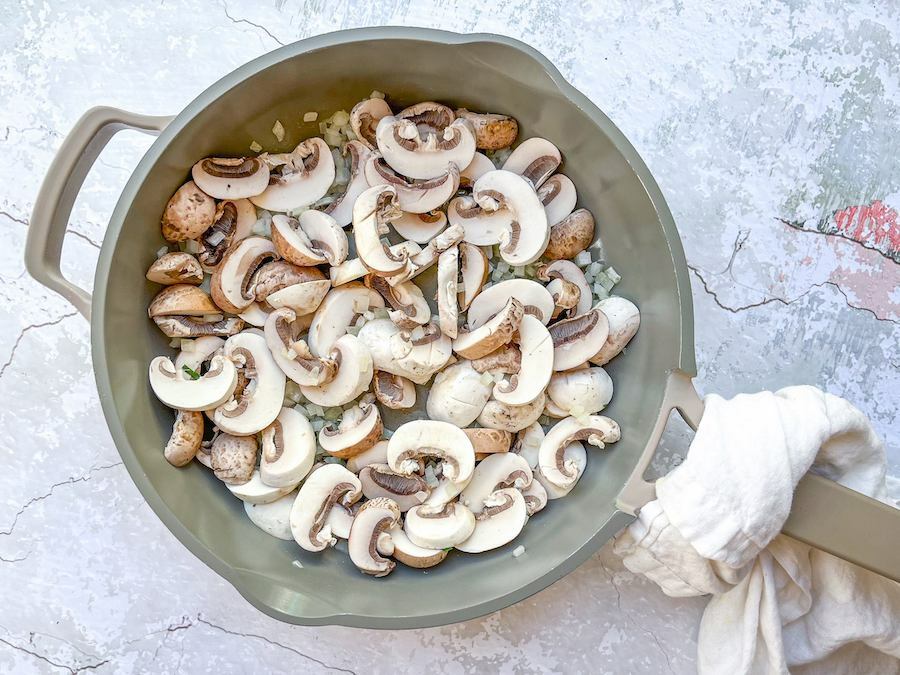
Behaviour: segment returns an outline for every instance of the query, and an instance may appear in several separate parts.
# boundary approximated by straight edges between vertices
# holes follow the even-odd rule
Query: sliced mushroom
[[[187,284],[177,284],[166,287],[155,296],[148,309],[148,314],[151,318],[167,316],[205,316],[221,314],[221,310],[215,305],[210,297],[201,289],[196,286]]]
[[[350,259],[339,265],[331,267],[329,271],[329,275],[333,286],[337,287],[365,276],[369,271],[359,257]],[[413,241],[406,241],[389,247],[389,250],[392,256],[396,257],[405,256],[407,259],[421,252],[421,247]]]
[[[351,224],[353,206],[359,195],[369,187],[365,174],[365,166],[372,153],[363,140],[350,140],[344,147],[343,154],[350,156],[350,176],[349,181],[343,193],[339,195],[329,204],[323,208],[324,212],[332,216],[341,228]]]
[[[338,370],[334,377],[329,381],[317,386],[301,386],[301,391],[304,397],[315,404],[326,407],[331,407],[344,405],[355,399],[367,389],[373,376],[373,363],[371,355],[365,344],[356,335],[344,334],[334,342],[330,357],[338,363]]]
[[[390,224],[397,233],[405,239],[420,243],[427,243],[444,229],[447,223],[446,215],[442,211],[434,210],[426,212],[412,213],[403,212],[401,216],[392,220]]]
[[[232,435],[241,436],[255,434],[270,425],[278,417],[284,397],[286,377],[269,352],[264,336],[259,333],[246,331],[228,339],[224,347],[224,355],[240,365],[242,374],[251,382],[246,388],[229,401],[216,407],[212,419],[218,428]]]
[[[252,302],[249,306],[238,315],[245,323],[258,328],[263,328],[270,313],[266,310],[257,302]]]
[[[180,467],[188,464],[197,455],[203,438],[204,424],[202,412],[178,410],[176,416],[171,436],[164,449],[164,455],[167,461],[174,466]]]
[[[332,535],[341,539],[349,539],[352,523],[355,515],[361,505],[359,501],[350,507],[346,507],[339,503],[333,505],[326,520],[326,524],[331,527]]]
[[[458,298],[459,252],[458,248],[454,246],[441,253],[438,260],[437,285],[437,298],[439,318],[439,325],[442,332],[450,338],[456,338],[458,333],[458,321],[459,313]]]
[[[461,428],[468,426],[478,417],[490,397],[493,381],[490,376],[484,377],[473,369],[469,361],[463,360],[446,368],[437,374],[429,391],[426,406],[426,410],[430,419],[451,423]]]
[[[251,477],[247,482],[238,485],[232,484],[226,484],[230,492],[243,501],[256,504],[261,504],[270,503],[276,501],[294,490],[299,482],[299,480],[287,486],[278,487],[269,485],[263,482],[259,471],[253,471]]]
[[[235,436],[225,433],[219,433],[212,442],[210,451],[211,467],[216,475],[223,483],[238,485],[246,483],[250,480],[256,466],[257,454],[257,441],[255,436]]]
[[[271,308],[270,297],[275,295],[281,291],[299,285],[310,283],[325,281],[325,275],[315,267],[299,267],[283,260],[276,260],[262,265],[253,275],[250,282],[250,289],[256,301],[262,304],[267,312]],[[310,305],[314,301],[310,300]]]
[[[475,468],[472,479],[469,484],[460,495],[460,502],[469,508],[476,516],[481,513],[484,508],[485,502],[495,491],[507,488],[525,489],[531,484],[533,477],[532,470],[525,459],[519,455],[511,453],[499,453],[490,455],[480,462]]]
[[[172,252],[165,254],[152,263],[145,277],[150,281],[164,285],[183,284],[199,285],[203,282],[204,274],[199,262],[190,253]]]
[[[253,504],[249,502],[244,502],[244,509],[251,522],[264,532],[279,539],[290,541],[294,540],[290,528],[290,515],[296,496],[296,490],[268,504]]]
[[[406,253],[395,254],[382,242],[381,237],[389,232],[388,222],[400,216],[401,212],[397,199],[397,192],[394,187],[386,185],[377,185],[363,192],[355,203],[353,211],[353,229],[357,253],[365,266],[371,271],[384,276],[398,275],[407,271],[408,257]]]
[[[339,264],[346,258],[348,247],[347,237],[334,218],[323,212],[309,209],[300,214],[299,219],[279,214],[273,216],[272,227],[272,240],[279,255],[295,265],[302,266],[312,266],[326,263]]]
[[[404,527],[405,533],[412,542],[418,546],[429,549],[442,549],[456,546],[467,539],[472,533],[475,527],[475,515],[467,508],[456,501],[439,506],[420,505],[407,512]]]
[[[374,464],[387,464],[387,454],[388,440],[380,440],[372,448],[352,457],[347,460],[347,468],[354,473],[360,473],[364,467]]]
[[[477,148],[485,150],[497,150],[509,147],[515,142],[518,132],[518,125],[515,119],[507,115],[488,113],[478,113],[462,108],[455,111],[456,117],[468,120],[474,127]]]
[[[400,283],[421,274],[436,263],[441,253],[447,250],[462,240],[463,234],[462,228],[457,226],[450,226],[432,239],[424,249],[410,257],[407,272],[402,275],[393,276],[388,279],[390,284]]]
[[[455,120],[439,132],[429,132],[423,140],[414,120],[385,115],[379,122],[376,128],[376,139],[379,151],[393,170],[404,176],[415,179],[427,179],[437,177],[446,171],[449,164],[454,164],[458,170],[462,170],[470,163],[475,152],[475,135],[470,123],[464,120]]]
[[[432,101],[424,101],[405,108],[396,114],[396,118],[410,121],[415,124],[420,134],[438,133],[443,131],[457,118],[451,108],[442,104]]]
[[[373,290],[377,291],[392,308],[388,313],[391,320],[402,328],[411,329],[418,325],[424,325],[430,322],[431,316],[431,309],[420,288],[411,282],[404,282],[393,285],[389,284],[385,278],[374,274],[367,274],[364,280],[365,285]]]
[[[458,300],[459,308],[464,311],[468,309],[474,299],[481,291],[488,278],[489,270],[489,259],[481,248],[468,242],[462,242],[458,245],[460,260],[460,271],[461,287],[458,293]]]
[[[520,491],[514,488],[505,488],[492,493],[484,502],[484,508],[475,518],[475,527],[470,537],[455,547],[459,550],[468,553],[479,553],[497,548],[510,542],[518,536],[528,519],[527,509],[524,497]]]
[[[507,344],[484,356],[471,361],[473,367],[478,373],[504,374],[513,374],[518,373],[521,369],[521,354],[517,346],[513,344]]]
[[[561,155],[557,147],[550,142],[542,138],[534,137],[524,141],[512,152],[503,165],[503,169],[520,175],[529,180],[535,189],[539,188],[557,169],[561,163]]]
[[[379,410],[369,395],[361,400],[360,404],[344,411],[340,422],[337,428],[332,425],[326,425],[319,433],[319,443],[324,450],[333,456],[345,459],[350,458],[371,448],[381,439],[383,428]]]
[[[391,560],[382,556],[377,549],[379,538],[398,524],[400,519],[400,511],[397,505],[391,498],[379,497],[363,504],[354,518],[348,541],[348,550],[351,560],[358,569],[367,574],[377,577],[387,576],[394,568],[396,564]]]
[[[544,252],[544,257],[550,260],[571,259],[590,246],[594,239],[595,222],[591,213],[585,209],[577,209],[551,227],[550,240]]]
[[[397,525],[389,531],[394,549],[392,555],[394,559],[409,567],[420,569],[433,567],[443,561],[447,555],[447,549],[433,549],[420,547],[411,541],[401,526]]]
[[[545,433],[542,426],[536,422],[519,431],[516,435],[515,441],[510,449],[510,452],[521,455],[528,463],[533,470],[538,466],[539,449],[545,437]]]
[[[204,336],[231,336],[243,330],[245,321],[234,317],[223,318],[216,321],[208,321],[196,318],[183,316],[165,316],[163,317],[154,317],[154,322],[167,337],[174,338],[196,338]]]
[[[526,512],[529,517],[542,510],[546,505],[548,501],[548,494],[546,490],[539,480],[535,478],[528,487],[521,490],[526,506]]]
[[[359,283],[349,283],[330,290],[317,309],[309,331],[307,340],[312,353],[320,357],[328,354],[337,340],[347,333],[348,328],[356,323],[360,316],[373,309],[384,307],[384,301],[378,293]]]
[[[402,330],[388,319],[375,319],[364,324],[359,333],[359,337],[369,349],[377,369],[407,378],[417,384],[425,384],[436,372],[444,367],[452,356],[451,341],[433,324],[417,327],[409,331]]]
[[[477,328],[469,332],[462,332],[453,342],[453,350],[463,358],[472,359],[479,358],[492,352],[511,341],[514,334],[518,331],[524,315],[524,307],[516,298],[510,298],[499,313]]]
[[[411,180],[399,174],[390,167],[380,155],[372,154],[365,164],[365,174],[368,184],[372,186],[385,185],[394,187],[397,193],[397,202],[402,211],[414,214],[429,212],[440,207],[457,192],[460,180],[459,169],[452,163],[445,167],[445,171],[431,178],[423,180]]]
[[[318,386],[333,379],[338,368],[338,363],[332,358],[314,356],[305,342],[297,339],[297,333],[293,327],[296,315],[292,309],[283,308],[272,311],[266,322],[264,332],[266,343],[276,364],[292,381],[302,386]]]
[[[416,402],[416,390],[414,384],[409,380],[401,376],[376,369],[373,376],[373,389],[378,402],[390,409],[399,410],[405,410],[414,407]]]
[[[484,210],[493,211],[503,208],[509,211],[512,218],[507,228],[502,231],[499,241],[501,257],[509,264],[518,266],[530,264],[539,258],[548,244],[550,231],[544,209],[533,188],[527,181],[517,174],[509,171],[495,170],[485,174],[478,179],[473,187],[473,198]]]
[[[590,362],[600,365],[604,365],[621,352],[634,336],[640,326],[640,313],[638,309],[630,300],[617,296],[613,296],[600,301],[596,307],[607,317],[609,328],[609,333],[605,342],[600,350],[590,358]]]
[[[162,218],[161,227],[163,237],[169,242],[177,242],[193,239],[199,236],[211,226],[214,220],[216,211],[216,204],[213,198],[199,188],[194,181],[189,181],[180,187],[170,199],[167,204]]]
[[[375,133],[378,123],[383,117],[391,115],[392,111],[386,102],[379,98],[368,98],[356,104],[350,113],[350,125],[357,138],[371,150],[377,147]]]
[[[312,471],[301,487],[292,507],[290,518],[291,531],[296,542],[306,551],[317,552],[335,544],[336,540],[327,521],[331,509],[337,504],[349,507],[361,498],[361,484],[357,477],[340,464],[325,464]]]
[[[312,204],[324,196],[334,181],[335,173],[335,164],[330,149],[323,139],[314,137],[300,143],[289,156],[288,161],[275,164],[268,179],[268,185],[262,193],[251,197],[251,201],[259,207],[271,211],[282,212]]]
[[[248,237],[229,249],[213,273],[211,278],[210,289],[213,300],[224,311],[237,314],[247,308],[256,299],[250,291],[251,281],[255,273],[266,263],[275,259],[277,255],[274,245],[270,240],[260,237]]]
[[[222,356],[213,356],[209,371],[196,380],[185,379],[182,372],[178,372],[170,359],[160,355],[152,360],[149,367],[149,378],[152,389],[161,402],[171,408],[189,411],[201,411],[213,408],[228,400],[234,391],[237,383],[237,370],[230,360]]]
[[[273,308],[286,308],[291,310],[298,316],[310,315],[318,309],[331,287],[330,281],[324,280],[309,281],[292,285],[269,294],[265,299],[266,304]]]
[[[510,228],[513,216],[505,207],[490,211],[484,209],[470,196],[458,196],[450,201],[447,208],[448,220],[451,226],[456,225],[463,228],[463,237],[465,241],[477,246],[491,246],[500,242],[504,235]]]
[[[283,407],[275,420],[262,433],[262,449],[259,472],[263,483],[276,487],[295,485],[305,478],[312,468],[316,451],[316,441],[315,434],[307,418],[296,409]]]
[[[477,455],[488,455],[496,453],[505,453],[509,451],[512,440],[512,433],[505,431],[496,429],[478,428],[468,428],[463,430],[470,440]]]
[[[543,412],[546,395],[542,394],[529,404],[518,406],[510,406],[496,400],[489,400],[476,421],[484,427],[508,431],[514,433],[523,429],[536,422]]]
[[[207,194],[216,199],[240,199],[258,196],[265,190],[270,181],[269,168],[260,158],[253,157],[223,158],[213,157],[201,160],[192,166],[192,177],[197,186]]]
[[[577,192],[574,184],[565,174],[554,174],[538,188],[537,195],[544,207],[548,223],[552,227],[571,214],[577,202]]]
[[[400,425],[391,437],[388,446],[388,464],[393,471],[406,475],[414,473],[420,469],[419,460],[426,457],[438,458],[441,462],[442,475],[455,483],[466,481],[471,477],[474,466],[474,450],[468,438],[460,428],[450,423],[431,420],[415,420]]]
[[[609,329],[608,321],[604,313],[598,309],[593,309],[588,312],[557,323],[550,327],[549,331],[554,343],[554,370],[559,371],[572,369],[587,360],[601,349],[607,340]]]
[[[553,371],[554,349],[553,341],[547,329],[539,319],[530,315],[523,315],[516,338],[521,356],[520,370],[507,379],[495,384],[493,390],[493,398],[507,405],[518,406],[527,404],[540,396],[549,382]]]
[[[547,432],[539,451],[539,465],[541,474],[550,482],[561,488],[571,487],[578,478],[579,474],[574,463],[565,460],[565,448],[574,441],[586,441],[602,449],[606,443],[618,442],[621,434],[618,424],[606,416],[592,415],[583,418],[568,417],[557,423]]]
[[[406,475],[393,472],[387,464],[374,464],[363,467],[359,473],[363,494],[368,499],[374,499],[380,497],[388,497],[396,502],[401,512],[405,512],[423,503],[429,495],[430,490],[424,478],[416,474]]]
[[[459,482],[454,482],[445,476],[441,475],[438,479],[437,485],[431,489],[431,491],[425,502],[426,505],[433,506],[442,506],[454,500],[468,484],[471,480],[471,474],[467,480]]]
[[[609,403],[613,394],[613,382],[604,369],[600,367],[587,368],[562,372],[554,374],[547,389],[548,399],[565,412],[565,416],[580,417],[585,414],[592,414],[600,411]]]
[[[198,237],[199,252],[198,257],[205,271],[210,272],[218,265],[227,249],[234,243],[250,236],[253,226],[257,220],[256,210],[252,203],[246,199],[221,201],[217,207],[214,222],[205,232]]]
[[[567,496],[583,474],[587,463],[587,454],[581,442],[573,442],[565,447],[563,453],[563,464],[575,471],[574,481],[567,487],[563,488],[548,480],[542,471],[540,465],[534,470],[535,481],[531,484],[538,483],[545,489],[548,500],[553,500]]]
[[[496,170],[493,162],[486,156],[481,153],[476,152],[468,166],[461,170],[459,184],[460,189],[471,189],[477,179],[489,171]]]
[[[551,400],[548,397],[545,402],[544,413],[546,416],[557,419],[562,419],[571,415],[566,410],[559,407]]]
[[[479,293],[469,307],[467,314],[467,324],[469,331],[474,330],[483,325],[502,310],[510,298],[516,299],[523,307],[524,313],[536,316],[546,325],[551,320],[555,305],[551,293],[538,282],[528,279],[510,279],[493,285]]]
[[[573,262],[569,260],[558,260],[542,266],[537,270],[537,278],[543,281],[549,281],[547,289],[551,294],[557,307],[561,306],[567,309],[572,309],[571,315],[575,316],[584,314],[591,310],[592,294],[583,271]],[[576,287],[576,304],[566,303],[561,305],[560,298],[564,286],[563,282],[567,282]]]

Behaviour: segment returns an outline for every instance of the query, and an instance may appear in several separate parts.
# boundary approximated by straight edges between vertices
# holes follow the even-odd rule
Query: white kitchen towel
[[[885,457],[882,443],[863,414],[846,401],[806,385],[726,399],[713,395],[706,397],[704,416],[684,463],[657,482],[657,499],[641,509],[638,519],[616,538],[615,549],[629,570],[646,575],[671,596],[713,595],[704,613],[698,637],[698,669],[701,674],[812,673],[900,673],[900,585],[778,533],[790,511],[793,492],[802,475],[811,470],[878,499],[885,500]]]

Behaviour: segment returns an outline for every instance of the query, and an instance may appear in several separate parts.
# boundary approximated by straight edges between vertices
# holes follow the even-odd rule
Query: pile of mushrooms
[[[165,207],[161,234],[167,242],[145,276],[163,287],[150,302],[148,314],[179,352],[151,360],[148,377],[154,394],[177,415],[164,455],[172,465],[204,464],[244,504],[247,515],[263,531],[317,553],[346,538],[350,559],[362,572],[378,577],[389,574],[397,563],[420,569],[440,564],[451,549],[477,554],[514,542],[531,517],[575,487],[587,466],[587,445],[603,448],[621,438],[617,422],[598,414],[612,400],[613,382],[602,366],[618,355],[638,331],[640,312],[628,299],[597,293],[602,262],[593,260],[594,218],[577,204],[576,185],[560,172],[561,152],[548,140],[532,137],[517,144],[517,120],[424,101],[394,113],[384,98],[372,97],[328,119],[325,137],[307,137],[290,152],[199,160]],[[399,424],[388,430],[383,415],[388,415]]]

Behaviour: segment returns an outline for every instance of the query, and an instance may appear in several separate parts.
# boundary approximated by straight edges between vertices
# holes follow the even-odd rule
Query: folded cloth
[[[642,508],[636,521],[617,537],[614,549],[629,570],[646,575],[672,597],[713,595],[702,617],[698,639],[698,669],[700,673],[900,673],[900,585],[778,533],[789,515],[794,488],[808,470],[881,500],[886,500],[884,447],[863,413],[846,401],[807,385],[726,399],[713,395],[706,397],[704,416],[685,461],[656,484],[657,498]]]

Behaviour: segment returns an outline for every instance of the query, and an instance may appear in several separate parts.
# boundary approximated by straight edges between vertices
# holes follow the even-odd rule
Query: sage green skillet
[[[300,41],[252,61],[211,86],[174,119],[137,115],[110,108],[94,108],[80,120],[62,145],[37,198],[26,247],[27,269],[37,280],[66,297],[92,324],[93,361],[103,410],[116,445],[137,487],[173,534],[198,557],[232,583],[247,600],[267,614],[287,622],[387,628],[423,627],[470,619],[507,606],[541,590],[575,568],[631,520],[640,507],[654,496],[653,485],[641,480],[672,409],[676,408],[695,427],[703,409],[689,379],[695,374],[691,293],[685,261],[675,224],[660,191],[640,157],[612,122],[532,48],[506,37],[390,27],[344,31]],[[162,242],[158,220],[169,197],[188,177],[191,165],[202,156],[246,153],[254,138],[271,148],[273,122],[280,118],[288,132],[278,149],[286,151],[317,130],[315,124],[299,125],[302,112],[347,109],[374,89],[388,92],[394,107],[431,99],[471,109],[511,114],[520,121],[521,137],[544,136],[560,146],[565,170],[579,188],[580,205],[592,210],[611,262],[624,278],[616,292],[635,301],[642,311],[642,327],[626,353],[607,366],[617,391],[606,413],[620,423],[624,438],[607,451],[591,451],[587,470],[574,492],[536,515],[514,544],[475,557],[454,552],[442,565],[422,572],[399,565],[391,576],[377,580],[358,573],[343,549],[313,554],[263,533],[246,518],[242,506],[208,470],[196,464],[177,471],[166,462],[162,452],[174,418],[153,396],[146,380],[147,364],[155,355],[169,353],[168,341],[146,316],[146,308],[157,289],[143,277]],[[894,578],[898,578],[898,519],[891,509],[822,479],[808,477],[801,485],[785,532]],[[103,243],[92,298],[61,276],[58,262],[73,201],[90,166],[111,136],[124,127],[160,134],[133,173],[115,209]],[[510,550],[521,543],[527,552],[514,559]],[[866,532],[881,532],[877,541],[868,540]]]

